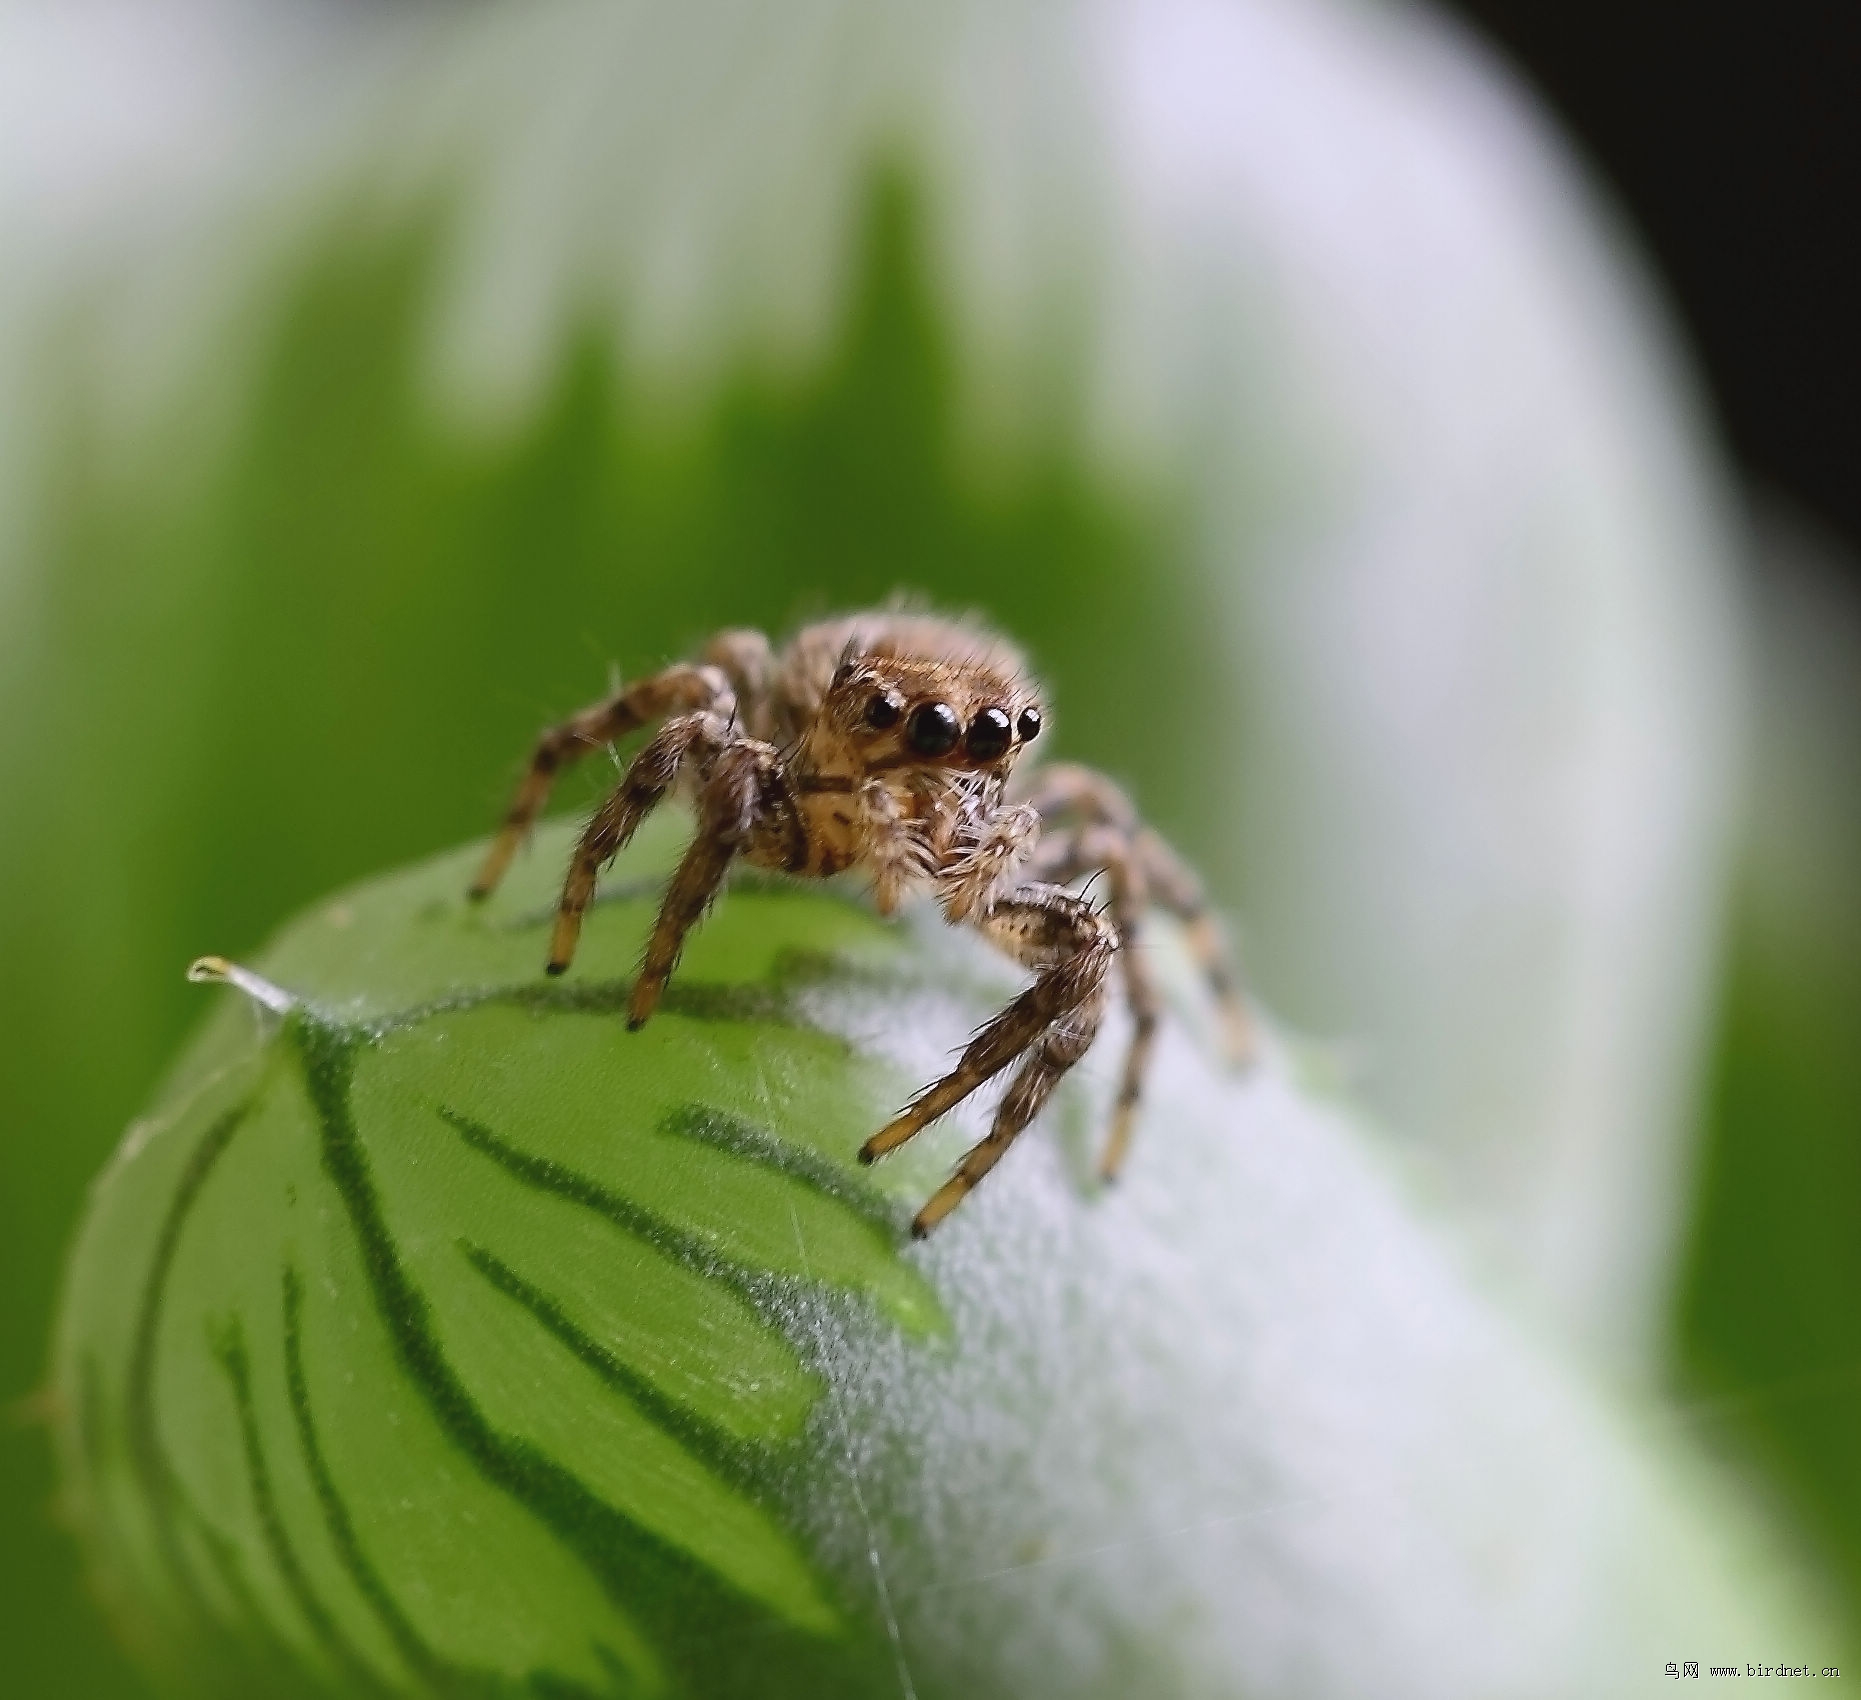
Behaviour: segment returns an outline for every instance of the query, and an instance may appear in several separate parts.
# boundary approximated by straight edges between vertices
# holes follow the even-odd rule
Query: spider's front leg
[[[680,939],[698,915],[742,837],[737,821],[744,807],[741,796],[745,781],[780,759],[772,748],[735,734],[729,722],[716,713],[693,713],[669,721],[637,755],[621,783],[589,821],[572,856],[559,903],[547,971],[556,975],[566,970],[573,957],[585,912],[592,900],[601,870],[617,855],[689,763],[700,773],[698,834],[675,877],[653,939],[657,941],[675,904],[689,903],[686,894],[703,874],[707,844],[728,846],[706,893],[676,932]],[[655,986],[644,973],[634,992],[635,1026],[648,1015],[678,950],[676,938]],[[648,969],[656,958],[649,947]]]
[[[721,666],[680,663],[617,692],[540,735],[506,816],[467,895],[480,900],[495,890],[548,799],[558,774],[590,751],[618,740],[652,720],[676,713],[716,712],[728,720],[736,707],[731,679]]]
[[[1045,1102],[1060,1079],[1088,1050],[1103,1017],[1105,981],[1119,944],[1115,926],[1083,900],[1051,886],[1029,886],[989,906],[974,919],[979,931],[1020,963],[1040,972],[1037,981],[979,1030],[951,1072],[921,1092],[903,1112],[862,1147],[859,1160],[869,1163],[902,1145],[1018,1058],[1026,1057],[997,1110],[990,1133],[965,1156],[952,1176],[915,1217],[911,1231],[921,1238],[954,1209],[993,1166]]]
[[[767,743],[738,737],[719,750],[698,794],[698,828],[667,889],[630,998],[627,1026],[636,1031],[649,1019],[678,960],[686,934],[700,920],[714,898],[734,857],[749,848],[758,827],[772,827],[784,837],[798,825],[778,751]]]

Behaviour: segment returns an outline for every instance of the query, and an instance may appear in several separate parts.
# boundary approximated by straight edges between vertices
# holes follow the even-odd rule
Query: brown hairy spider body
[[[547,971],[567,969],[599,875],[669,789],[690,794],[700,825],[669,885],[630,998],[628,1026],[637,1030],[652,1014],[689,930],[708,908],[733,860],[806,878],[864,869],[883,914],[916,889],[931,892],[950,921],[970,924],[1037,978],[977,1033],[952,1070],[922,1091],[859,1152],[866,1163],[894,1150],[1010,1065],[1018,1063],[989,1131],[913,1220],[914,1234],[925,1235],[981,1180],[1095,1040],[1117,965],[1135,1027],[1100,1172],[1110,1180],[1123,1163],[1151,1052],[1160,1008],[1139,932],[1151,902],[1178,916],[1223,1012],[1230,1051],[1241,1060],[1252,1050],[1249,1023],[1221,936],[1193,875],[1106,778],[1080,766],[1054,764],[1011,786],[1017,758],[1042,729],[1041,705],[1019,652],[978,626],[916,614],[878,611],[807,626],[778,654],[758,631],[724,631],[693,662],[677,664],[614,694],[543,735],[471,892],[481,898],[495,888],[565,765],[655,720],[663,721],[582,833],[565,879]],[[1064,887],[1098,871],[1109,877],[1106,912]]]

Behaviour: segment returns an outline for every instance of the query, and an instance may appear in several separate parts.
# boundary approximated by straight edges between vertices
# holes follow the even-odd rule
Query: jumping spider
[[[564,766],[654,720],[664,721],[583,831],[565,879],[547,967],[552,975],[568,968],[599,875],[671,787],[681,783],[693,796],[700,825],[668,887],[630,998],[628,1028],[637,1030],[652,1014],[690,930],[713,900],[733,859],[807,878],[864,868],[881,912],[890,913],[913,887],[929,886],[950,922],[968,922],[1037,978],[977,1032],[952,1071],[923,1090],[858,1153],[868,1163],[896,1149],[1012,1063],[1020,1064],[984,1137],[913,1220],[914,1235],[928,1234],[990,1170],[1092,1043],[1104,1016],[1113,961],[1119,962],[1135,1027],[1099,1172],[1113,1178],[1127,1150],[1159,1019],[1159,1002],[1139,933],[1150,902],[1178,916],[1222,1011],[1229,1049],[1238,1061],[1252,1050],[1249,1023],[1223,942],[1194,876],[1108,779],[1080,765],[1052,764],[1010,792],[1016,758],[1042,732],[1042,710],[1020,654],[989,631],[925,615],[879,611],[807,626],[779,653],[755,630],[724,631],[692,662],[672,665],[544,732],[470,894],[480,899],[495,889]],[[1109,877],[1109,914],[1063,887],[1100,870]]]

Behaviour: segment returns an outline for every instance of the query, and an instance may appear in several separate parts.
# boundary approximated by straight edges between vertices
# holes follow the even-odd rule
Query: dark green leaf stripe
[[[660,1122],[660,1129],[749,1160],[802,1182],[820,1195],[837,1202],[904,1244],[911,1212],[903,1205],[894,1205],[821,1154],[778,1140],[766,1131],[724,1111],[693,1102],[670,1111]]]
[[[387,1226],[364,1145],[352,1117],[349,1097],[357,1051],[366,1037],[301,1011],[285,1027],[301,1058],[306,1087],[320,1124],[323,1163],[347,1210],[363,1255],[374,1302],[389,1327],[397,1358],[447,1434],[484,1476],[532,1510],[624,1606],[649,1623],[679,1623],[689,1633],[661,1650],[689,1687],[722,1692],[712,1655],[742,1650],[717,1637],[752,1629],[790,1660],[813,1662],[810,1648],[759,1600],[741,1595],[678,1548],[596,1496],[578,1477],[522,1438],[500,1431],[489,1421],[440,1348],[428,1300],[409,1278]]]
[[[802,1283],[773,1276],[721,1251],[715,1244],[563,1164],[522,1151],[477,1122],[442,1106],[439,1115],[455,1127],[468,1146],[498,1162],[512,1177],[529,1186],[584,1207],[648,1243],[672,1261],[727,1286],[753,1304],[764,1304]],[[778,1142],[753,1132],[741,1141],[734,1129],[714,1136],[692,1130],[715,1126],[704,1110],[674,1111],[661,1126],[741,1156],[767,1161]],[[841,1203],[839,1190],[818,1185],[805,1158],[798,1157],[792,1164],[769,1163],[780,1172],[792,1174]],[[896,1227],[890,1212],[864,1201],[863,1214],[888,1230]]]
[[[250,1110],[250,1101],[223,1112],[212,1122],[191,1153],[163,1217],[151,1262],[144,1279],[128,1371],[125,1419],[129,1456],[151,1519],[156,1541],[174,1580],[198,1610],[206,1610],[206,1598],[183,1547],[178,1526],[181,1490],[161,1444],[154,1393],[157,1352],[171,1275],[184,1228],[213,1169],[225,1153]]]
[[[668,1397],[652,1382],[578,1326],[561,1305],[490,1252],[469,1242],[460,1242],[461,1253],[495,1290],[517,1303],[615,1391],[631,1401],[719,1474],[729,1477],[741,1491],[754,1492],[766,1486],[770,1471],[758,1467],[755,1449],[745,1447],[689,1409]]]
[[[226,1374],[236,1409],[248,1484],[266,1547],[292,1599],[319,1645],[331,1656],[349,1689],[370,1696],[388,1691],[343,1634],[308,1577],[278,1507],[253,1396],[250,1361],[240,1318],[230,1315],[212,1332],[212,1353]],[[291,1319],[287,1316],[286,1340],[291,1342]],[[287,1271],[287,1293],[294,1277]]]
[[[302,1285],[295,1269],[287,1265],[282,1280],[283,1338],[287,1391],[297,1439],[328,1533],[346,1573],[375,1614],[396,1649],[410,1669],[441,1690],[450,1686],[447,1669],[408,1619],[361,1546],[347,1505],[335,1482],[320,1441],[303,1360],[302,1325]]]
[[[733,985],[699,982],[668,986],[661,996],[660,1011],[701,1021],[729,1021],[779,1026],[797,1024],[790,1001],[778,987],[762,985]],[[491,1002],[546,1012],[623,1015],[632,992],[632,979],[597,982],[547,981],[505,987],[479,998],[467,998],[444,1008],[473,1008]],[[410,1011],[406,1024],[428,1019],[430,1010]]]
[[[498,913],[464,909],[457,871],[437,863],[306,918],[261,967],[300,999],[281,1022],[226,1005],[176,1086],[99,1188],[69,1361],[76,1459],[118,1573],[155,1579],[164,1611],[132,1621],[190,1690],[228,1696],[423,1694],[478,1699],[870,1694],[893,1670],[879,1611],[861,1576],[827,1572],[809,1553],[823,1466],[824,1341],[853,1326],[927,1339],[947,1327],[933,1291],[905,1258],[903,1209],[850,1164],[861,1130],[897,1087],[807,1013],[809,986],[857,961],[876,975],[897,947],[864,911],[846,903],[750,890],[705,931],[650,1030],[625,1032],[626,963],[652,906],[624,887],[589,940],[585,976],[543,982]],[[116,1247],[132,1245],[140,1278],[116,1322]]]
[[[128,1459],[167,1575],[194,1614],[188,1641],[192,1654],[230,1691],[262,1683],[292,1688],[289,1649],[267,1619],[245,1576],[240,1547],[199,1509],[173,1466],[163,1441],[154,1395],[172,1275],[185,1230],[212,1175],[254,1110],[257,1093],[216,1115],[191,1149],[167,1204],[140,1291],[125,1386],[124,1431]],[[188,1551],[188,1537],[204,1557],[232,1615],[219,1612]],[[101,1436],[103,1424],[100,1411],[89,1416],[87,1426]]]
[[[402,1659],[436,1693],[468,1700],[509,1694],[510,1686],[493,1673],[466,1669],[440,1657],[415,1627],[363,1549],[347,1505],[325,1457],[317,1429],[303,1357],[301,1280],[294,1268],[286,1266],[283,1279],[283,1339],[288,1393],[296,1434],[330,1536],[348,1576],[374,1612]],[[547,1680],[550,1693],[586,1700],[589,1690],[564,1678],[541,1674],[532,1677],[530,1687]]]

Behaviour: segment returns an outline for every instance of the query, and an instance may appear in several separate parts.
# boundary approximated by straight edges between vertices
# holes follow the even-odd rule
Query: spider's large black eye
[[[902,715],[902,702],[895,692],[888,690],[875,693],[867,702],[864,719],[867,725],[875,729],[885,729],[895,725]]]
[[[957,714],[949,705],[941,702],[922,704],[912,711],[907,726],[906,737],[911,749],[919,755],[933,758],[947,754],[954,748],[961,734],[961,726]]]
[[[1022,710],[1017,722],[1017,729],[1020,739],[1024,742],[1033,741],[1039,734],[1042,727],[1042,716],[1036,707],[1030,706]]]
[[[995,761],[1009,748],[1011,741],[1011,724],[1005,711],[998,707],[988,707],[979,712],[969,726],[966,741],[966,752],[972,760],[985,763]]]

